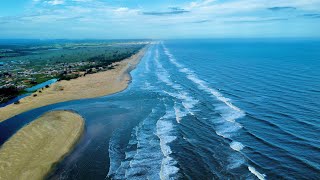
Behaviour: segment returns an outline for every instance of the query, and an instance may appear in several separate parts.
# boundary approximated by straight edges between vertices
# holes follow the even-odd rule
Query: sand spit
[[[42,179],[46,176],[53,166],[56,163],[64,157],[73,147],[81,135],[84,129],[84,120],[80,115],[67,111],[54,111],[45,114],[21,129],[6,142],[3,145],[0,149],[0,180],[27,180],[34,179],[32,180]]]

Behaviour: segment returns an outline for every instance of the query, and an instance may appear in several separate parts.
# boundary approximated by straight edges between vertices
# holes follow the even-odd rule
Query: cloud
[[[275,11],[291,10],[295,10],[298,8],[294,7],[286,6],[284,7],[272,7],[268,8],[268,10]]]
[[[57,21],[72,21],[79,20],[85,18],[84,16],[77,16],[73,17],[66,17],[55,20]]]
[[[90,2],[94,0],[92,0],[71,0],[74,2]]]
[[[115,8],[114,12],[125,12],[129,11],[129,8],[125,7],[121,7],[116,9]]]
[[[227,21],[225,22],[240,23],[258,23],[271,22],[282,21],[286,21],[290,19],[287,18],[271,18],[267,19],[255,19],[241,20]]]
[[[180,14],[189,13],[190,11],[177,7],[171,7],[170,6],[169,11],[156,11],[144,12],[141,14],[145,15],[158,16],[171,15],[175,15]]]
[[[193,8],[202,7],[206,6],[215,1],[216,0],[202,0],[200,1],[195,1],[190,3],[189,8]]]
[[[308,27],[303,29],[305,33],[309,32],[315,34],[319,34],[316,30],[320,28],[318,21],[320,17],[319,9],[320,5],[320,0],[215,0],[163,1],[160,0],[156,3],[149,3],[145,5],[143,2],[136,3],[136,1],[131,2],[120,0],[109,1],[105,0],[32,0],[34,3],[23,12],[18,14],[11,13],[10,17],[0,17],[0,37],[30,36],[35,37],[97,37],[106,38],[138,36],[143,37],[148,36],[152,37],[183,36],[193,35],[197,36],[226,35],[240,35],[253,33],[264,36],[268,29],[280,35],[277,31],[285,32],[281,35],[287,35],[287,29],[294,31],[303,35],[301,28],[302,25]],[[248,25],[253,28],[247,28]]]
[[[305,14],[301,15],[304,17],[311,18],[320,18],[320,14],[315,13],[311,13],[309,14]]]
[[[196,21],[189,22],[195,24],[200,24],[210,22],[212,20],[200,20]]]
[[[63,0],[48,0],[50,1],[45,1],[45,3],[47,3],[51,5],[61,5],[65,3],[65,1]]]

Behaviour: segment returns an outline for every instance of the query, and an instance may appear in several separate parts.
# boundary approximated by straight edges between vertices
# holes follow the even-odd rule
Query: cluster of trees
[[[0,103],[2,103],[6,102],[11,99],[19,95],[20,93],[21,95],[21,91],[14,86],[9,86],[11,87],[6,87],[0,88]]]
[[[135,45],[137,46],[129,47],[125,47],[117,48],[117,50],[105,50],[105,52],[101,54],[91,57],[83,61],[95,62],[95,64],[86,65],[79,68],[79,71],[84,71],[87,73],[84,75],[94,73],[91,69],[97,69],[98,72],[100,67],[104,69],[110,69],[107,67],[113,63],[118,62],[131,56],[138,52],[143,46],[144,45],[139,46]],[[68,80],[77,78],[81,75],[75,74],[71,74],[63,73],[56,77],[60,80]]]
[[[8,72],[2,72],[4,73],[0,73],[0,78],[3,77],[9,76],[10,78],[12,75],[12,74]]]

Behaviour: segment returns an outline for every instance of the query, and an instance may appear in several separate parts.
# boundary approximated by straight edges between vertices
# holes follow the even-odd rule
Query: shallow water
[[[25,91],[29,93],[25,93],[14,98],[4,103],[0,103],[0,108],[14,103],[25,97],[26,97],[32,94],[32,92],[33,92],[39,89],[43,88],[47,85],[50,85],[58,81],[58,79],[53,79],[49,80],[45,82],[39,84],[29,88],[26,88]]]
[[[58,79],[51,79],[49,80],[44,82],[36,85],[32,87],[24,89],[27,90],[25,91],[32,92],[45,87],[45,86],[50,85],[58,81]]]
[[[196,179],[315,179],[320,176],[320,143],[318,139],[319,134],[320,106],[320,41],[298,40],[182,40],[178,41],[164,41],[151,47],[139,65],[132,73],[133,80],[128,89],[120,93],[105,97],[67,102],[41,108],[22,114],[0,124],[0,142],[2,143],[19,128],[48,110],[57,109],[74,109],[86,119],[86,129],[78,145],[63,161],[59,163],[48,179],[148,179],[167,179],[171,178]]]

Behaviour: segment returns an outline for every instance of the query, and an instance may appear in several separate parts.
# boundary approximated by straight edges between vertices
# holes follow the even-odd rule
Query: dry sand
[[[140,60],[143,56],[146,49],[145,47],[143,50],[129,58],[116,63],[114,63],[116,69],[109,70],[102,72],[87,75],[84,77],[82,77],[68,81],[61,81],[54,84],[48,88],[46,88],[40,93],[37,92],[37,97],[29,96],[24,98],[20,100],[20,104],[12,104],[2,108],[0,108],[0,122],[19,114],[30,110],[36,108],[56,103],[85,98],[92,98],[106,95],[115,93],[123,90],[127,87],[130,80],[129,72],[138,64]]]
[[[84,129],[84,121],[80,115],[67,111],[54,111],[45,114],[28,125],[22,128],[7,141],[3,145],[0,149],[0,180],[31,180],[43,179],[51,169],[55,163],[56,163],[66,155],[72,148],[81,135]]]

